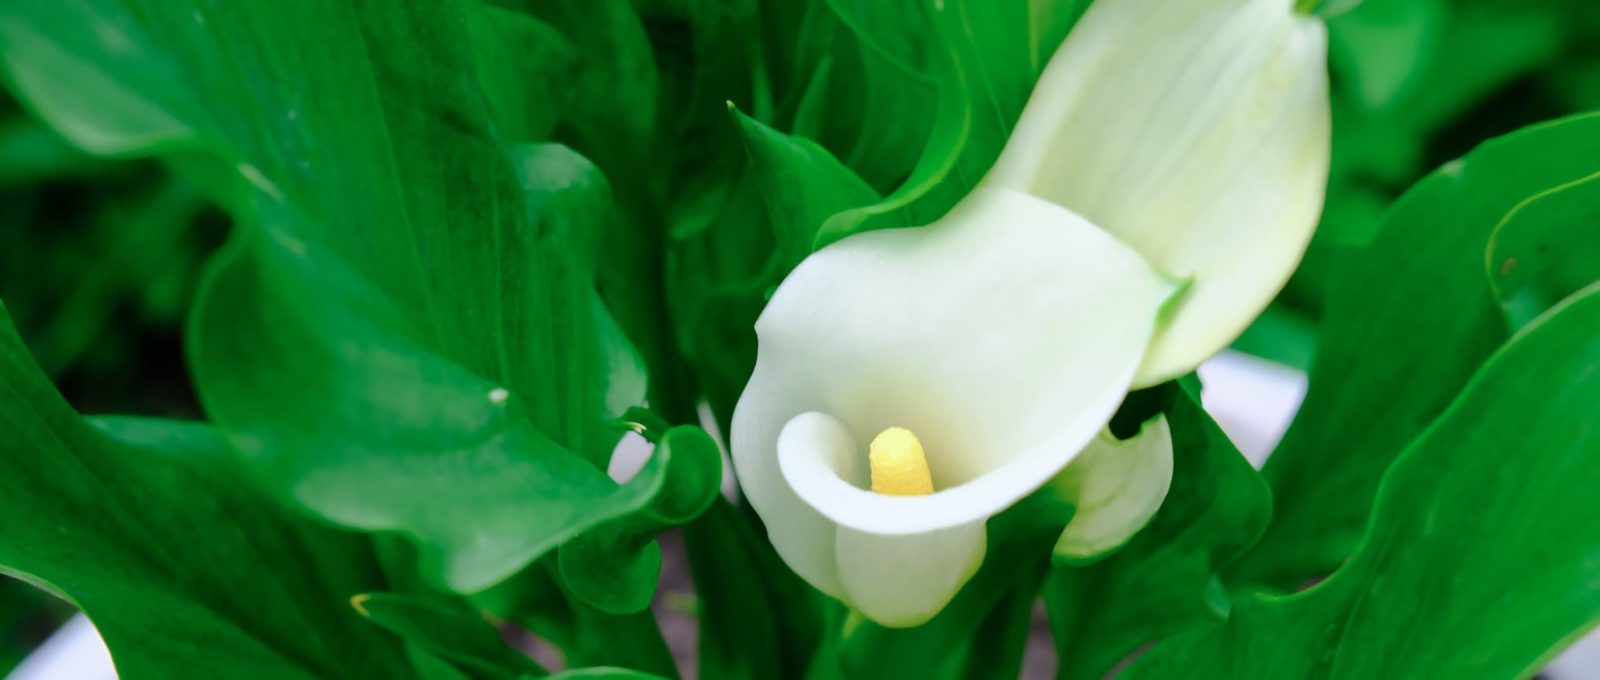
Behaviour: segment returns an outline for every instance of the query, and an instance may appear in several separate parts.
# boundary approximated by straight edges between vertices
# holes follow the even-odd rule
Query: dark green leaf
[[[926,224],[939,218],[981,180],[999,154],[1045,64],[1046,42],[1059,40],[1085,7],[1076,1],[1037,15],[1030,4],[1021,2],[978,2],[954,0],[927,7],[911,3],[892,13],[870,3],[860,22],[849,22],[864,39],[920,46],[916,50],[904,49],[899,56],[917,65],[912,68],[935,84],[936,97],[919,102],[917,108],[936,111],[930,133],[908,178],[880,202],[836,215],[825,224],[816,239],[819,247],[859,231]],[[840,16],[851,16],[840,8]]]
[[[550,680],[661,680],[662,676],[622,668],[608,667],[591,667],[587,668],[573,669],[551,676]]]
[[[1044,597],[1057,647],[1058,678],[1103,678],[1118,662],[1148,642],[1227,619],[1229,601],[1218,580],[1219,570],[1260,536],[1271,514],[1271,497],[1262,479],[1199,405],[1196,396],[1173,384],[1159,389],[1173,437],[1174,479],[1164,503],[1152,522],[1111,558],[1087,567],[1056,566],[1046,584]]]
[[[768,264],[766,285],[775,287],[782,276],[810,253],[818,231],[827,219],[839,212],[875,202],[879,197],[862,179],[835,159],[829,152],[810,140],[788,136],[730,109],[749,159],[746,171],[753,178],[763,197],[774,233],[776,247]]]
[[[1383,479],[1368,533],[1357,554],[1323,583],[1289,597],[1258,594],[1239,600],[1227,625],[1160,644],[1130,669],[1130,678],[1337,677],[1527,677],[1566,643],[1593,625],[1600,606],[1600,525],[1595,522],[1592,490],[1600,479],[1600,368],[1600,285],[1595,285],[1540,318],[1489,359],[1449,408],[1408,448]]]
[[[544,671],[533,660],[506,646],[497,627],[458,601],[445,598],[380,592],[355,595],[349,603],[369,621],[430,653],[478,676],[489,678],[515,678],[524,672],[544,676]]]
[[[675,661],[650,611],[613,615],[597,610],[575,595],[558,576],[556,558],[553,554],[489,590],[471,597],[474,603],[495,615],[522,625],[559,648],[569,666],[609,665],[638,669],[666,677],[676,677]]]
[[[769,544],[753,512],[719,499],[696,521],[684,527],[684,539],[700,602],[699,676],[706,680],[754,678],[802,678],[817,649],[822,627],[821,597],[789,570]]]
[[[548,139],[571,98],[572,85],[577,81],[580,64],[574,47],[552,26],[525,13],[490,7],[480,14],[472,14],[473,43],[485,46],[486,55],[477,61],[479,78],[484,92],[501,127],[501,135],[510,141],[529,142]]]

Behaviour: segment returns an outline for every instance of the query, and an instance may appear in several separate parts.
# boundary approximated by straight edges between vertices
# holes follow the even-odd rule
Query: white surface
[[[1304,374],[1260,359],[1229,351],[1203,364],[1199,370],[1204,386],[1202,403],[1251,461],[1259,467],[1282,435],[1304,396],[1306,385]],[[112,680],[116,677],[106,647],[85,617],[76,615],[9,676],[7,680]],[[1600,680],[1600,633],[1593,634],[1576,644],[1544,669],[1542,676],[1551,680]],[[641,438],[625,438],[613,460],[611,472],[614,478],[624,479],[636,472],[650,453],[649,445]],[[724,492],[728,491],[732,482],[725,460]]]
[[[1276,363],[1230,350],[1222,353],[1200,366],[1198,372],[1203,386],[1202,404],[1246,457],[1259,469],[1284,433],[1299,407],[1307,388],[1307,377],[1299,371]]]
[[[117,677],[112,665],[109,653],[101,639],[87,618],[80,614],[73,617],[54,634],[8,676],[8,680],[113,680]]]

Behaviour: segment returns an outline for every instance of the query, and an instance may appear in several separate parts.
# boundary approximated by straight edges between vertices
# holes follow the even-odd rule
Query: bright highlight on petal
[[[872,491],[882,494],[901,496],[925,495],[933,493],[933,485],[925,453],[920,442],[910,430],[897,427],[892,427],[882,431],[872,441],[869,448],[869,459]]]

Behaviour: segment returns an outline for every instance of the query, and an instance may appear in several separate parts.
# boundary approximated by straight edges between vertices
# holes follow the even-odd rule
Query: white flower
[[[916,625],[937,613],[982,563],[986,520],[1059,475],[1100,433],[1128,390],[1183,374],[1232,340],[1281,287],[1303,250],[1319,213],[1329,147],[1323,26],[1291,12],[1291,0],[1097,0],[1051,61],[997,165],[983,184],[941,220],[928,227],[861,233],[822,249],[801,263],[779,287],[758,322],[759,360],[732,419],[732,453],[746,497],[762,517],[778,553],[808,582],[884,625]],[[1139,469],[1095,469],[1118,456],[1087,454],[1058,487],[1078,500],[1079,509],[1059,548],[1082,557],[1116,546],[1154,514],[1172,473],[1166,423],[1156,421],[1132,447]]]

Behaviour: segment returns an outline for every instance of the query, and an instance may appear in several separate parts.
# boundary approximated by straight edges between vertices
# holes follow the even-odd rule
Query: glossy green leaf
[[[29,358],[6,313],[0,307],[0,451],[7,473],[0,476],[0,511],[8,518],[0,532],[0,572],[21,578],[74,602],[92,619],[109,647],[121,677],[131,679],[213,675],[245,678],[410,677],[401,646],[361,620],[345,603],[352,594],[384,585],[372,553],[364,540],[288,516],[259,494],[250,491],[217,432],[203,425],[132,418],[83,421],[61,398]]]
[[[1278,501],[1272,526],[1231,577],[1234,582],[1265,583],[1285,590],[1329,572],[1355,549],[1382,474],[1406,444],[1446,407],[1483,359],[1506,338],[1508,330],[1485,276],[1485,253],[1493,228],[1525,198],[1600,171],[1600,115],[1586,115],[1532,127],[1487,143],[1463,159],[1448,164],[1415,187],[1388,212],[1382,230],[1369,246],[1345,259],[1333,283],[1309,390],[1298,416],[1264,470]]]
[[[524,673],[544,675],[544,671],[532,660],[506,645],[495,625],[457,601],[436,597],[378,592],[357,594],[350,599],[350,606],[375,625],[476,676],[491,678],[515,678]]]
[[[1058,678],[1103,678],[1118,662],[1148,642],[1225,620],[1231,604],[1218,579],[1223,567],[1261,536],[1271,513],[1271,498],[1263,480],[1198,404],[1196,394],[1170,384],[1149,392],[1167,416],[1173,439],[1174,469],[1171,488],[1155,518],[1114,556],[1085,567],[1058,565],[1051,572],[1043,593],[1057,650]]]
[[[1600,278],[1600,239],[1595,238],[1600,222],[1600,172],[1532,196],[1512,209],[1491,235],[1487,263],[1491,286],[1513,328],[1521,328],[1565,298]]]
[[[1597,283],[1535,321],[1489,359],[1445,412],[1408,448],[1383,479],[1367,536],[1355,556],[1323,583],[1289,596],[1258,594],[1241,599],[1226,626],[1174,639],[1158,646],[1129,670],[1128,677],[1526,677],[1568,642],[1600,622],[1600,524],[1595,523],[1591,490],[1600,480],[1600,434],[1592,426],[1600,415],[1600,290]]]
[[[487,587],[583,529],[647,505],[646,488],[619,489],[600,471],[619,433],[604,422],[640,395],[613,394],[608,385],[637,385],[636,369],[592,291],[594,259],[610,210],[610,192],[591,166],[572,152],[550,145],[507,149],[476,81],[460,78],[484,59],[507,59],[504,41],[471,42],[483,8],[471,3],[436,3],[423,8],[314,2],[205,4],[97,0],[79,4],[22,1],[0,9],[5,63],[25,100],[77,143],[100,153],[135,154],[193,147],[213,152],[240,228],[213,268],[188,325],[190,359],[205,408],[273,490],[339,523],[370,530],[402,530],[424,547],[423,567],[435,580],[465,591]],[[63,73],[82,76],[72,87],[61,87]]]

